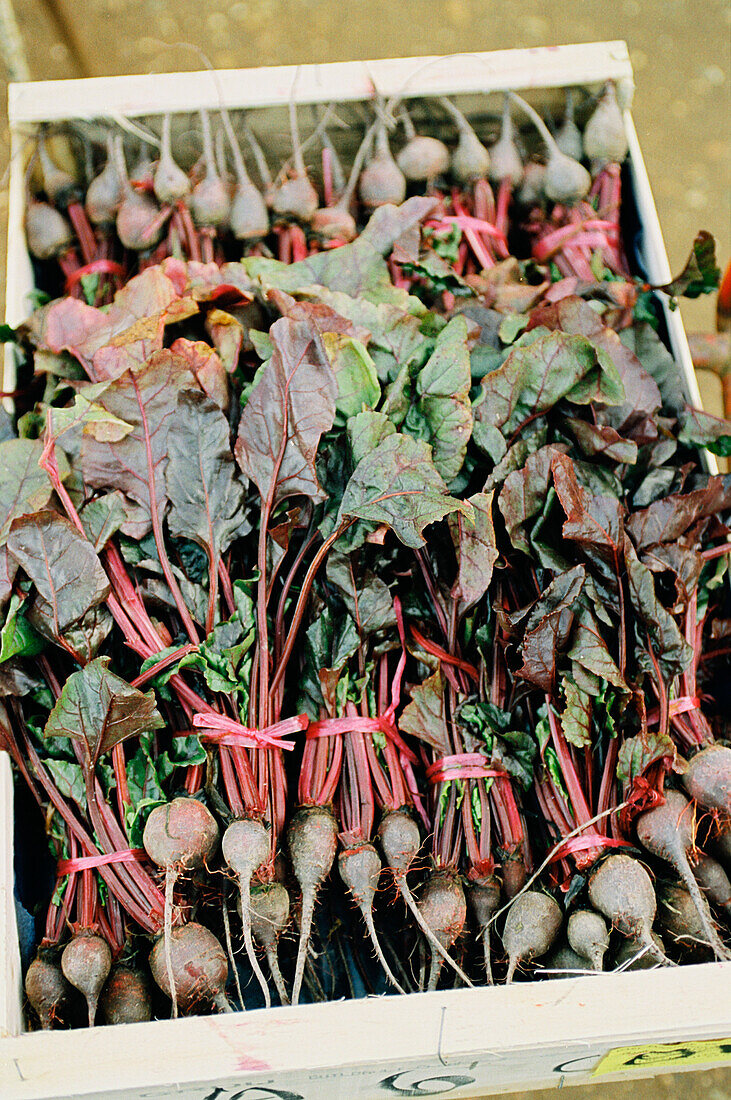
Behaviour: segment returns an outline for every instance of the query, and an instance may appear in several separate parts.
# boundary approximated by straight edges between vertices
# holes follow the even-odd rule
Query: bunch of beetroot
[[[208,118],[202,117],[206,169],[193,186],[171,158],[169,119],[152,177],[157,202],[125,181],[119,140],[110,139],[109,162],[85,200],[124,178],[111,210],[127,252],[135,216],[169,225],[165,257],[147,239],[139,272],[114,292],[133,267],[105,268],[84,301],[73,294],[46,303],[13,335],[21,356],[14,419],[0,424],[0,740],[39,809],[52,857],[52,885],[36,913],[39,947],[25,979],[32,1020],[44,1026],[141,1020],[163,1015],[333,998],[728,956],[731,760],[723,670],[728,658],[731,482],[704,472],[698,447],[731,452],[731,425],[686,407],[652,290],[630,275],[620,233],[621,146],[609,87],[581,135],[568,114],[555,136],[519,97],[506,97],[500,138],[489,154],[463,115],[443,100],[459,136],[452,154],[397,103],[381,104],[337,199],[332,189],[336,157],[323,127],[324,206],[309,179],[292,111],[294,162],[286,177],[270,182],[243,260],[230,260],[204,199],[224,195]],[[702,294],[716,281],[712,240],[699,234],[685,272],[662,292]],[[528,112],[543,138],[549,159],[529,174],[516,147],[512,110]],[[230,213],[255,222],[256,198],[227,115],[223,119],[238,178]],[[407,139],[394,161],[387,134],[398,123]],[[212,247],[195,252],[190,211]],[[52,172],[40,143],[47,199]]]

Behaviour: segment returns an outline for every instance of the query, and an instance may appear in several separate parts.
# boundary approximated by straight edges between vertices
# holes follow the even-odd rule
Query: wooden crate
[[[8,758],[0,753],[0,1085],[2,1100],[85,1097],[91,1100],[141,1100],[176,1096],[183,1100],[366,1100],[421,1096],[465,1098],[519,1089],[647,1076],[657,1072],[723,1064],[730,1060],[731,1010],[731,962],[640,972],[284,1008],[81,1031],[23,1034],[21,972],[13,894],[13,788]],[[11,164],[6,322],[15,326],[29,313],[32,270],[23,235],[23,145],[39,122],[108,117],[134,118],[221,106],[263,108],[283,112],[292,97],[301,104],[368,100],[374,84],[384,95],[456,95],[467,112],[487,95],[508,88],[523,91],[539,106],[558,102],[555,91],[570,84],[599,88],[607,78],[618,82],[626,102],[631,99],[632,75],[626,44],[614,42],[479,54],[250,70],[157,75],[10,85]],[[666,282],[670,272],[652,194],[629,109],[625,113],[634,201],[641,230],[638,252],[650,282]],[[666,312],[669,339],[690,403],[701,403],[680,315]],[[3,390],[12,390],[16,367],[11,352],[6,358]],[[715,460],[707,455],[706,467],[715,472]]]

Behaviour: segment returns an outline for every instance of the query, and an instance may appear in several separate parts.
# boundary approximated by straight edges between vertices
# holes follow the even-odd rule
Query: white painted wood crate
[[[13,895],[13,789],[8,757],[0,753],[0,1096],[4,1100],[84,1097],[88,1100],[334,1100],[374,1100],[414,1096],[469,1098],[518,1089],[622,1079],[731,1061],[731,963],[713,963],[669,969],[303,1006],[96,1029],[23,1034],[21,973]],[[632,72],[625,42],[613,42],[466,55],[249,70],[118,77],[9,86],[11,158],[6,320],[15,326],[29,313],[32,270],[24,241],[22,145],[38,122],[122,116],[126,118],[216,107],[285,107],[293,94],[299,104],[369,100],[373,84],[384,94],[477,96],[506,89],[527,91],[533,102],[550,99],[551,90],[576,84],[598,89],[607,78],[619,82],[626,99],[631,98]],[[647,174],[629,109],[625,114],[634,197],[641,231],[639,250],[649,281],[663,284],[671,276]],[[666,312],[668,334],[690,403],[701,404],[680,314]],[[13,389],[13,355],[6,359],[3,390]]]

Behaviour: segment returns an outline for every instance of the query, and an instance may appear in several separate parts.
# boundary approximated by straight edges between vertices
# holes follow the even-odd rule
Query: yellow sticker
[[[680,1042],[668,1044],[649,1044],[638,1046],[616,1048],[606,1054],[593,1072],[593,1076],[621,1072],[627,1070],[642,1068],[668,1068],[683,1067],[731,1060],[731,1038],[725,1039]]]

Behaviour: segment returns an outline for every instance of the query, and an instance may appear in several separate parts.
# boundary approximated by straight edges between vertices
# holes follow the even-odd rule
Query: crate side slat
[[[12,841],[14,830],[14,812],[13,781],[9,756],[4,752],[0,752],[0,808],[2,835],[6,840],[0,844],[0,974],[2,978],[0,989],[0,1036],[18,1036],[23,1032],[21,970],[14,896],[14,862]]]
[[[595,85],[609,79],[631,81],[631,67],[625,41],[610,42],[422,58],[408,58],[235,70],[193,72],[94,78],[9,85],[8,110],[11,124],[99,117],[117,114],[127,117],[204,108],[284,106],[294,97],[298,103],[320,103],[371,98],[374,84],[386,96],[401,94],[408,96],[498,91],[505,88],[556,87],[564,86],[570,73],[572,83]]]
[[[545,1065],[584,1055],[592,1061],[587,1072],[614,1046],[723,1037],[731,1032],[730,963],[725,963],[497,987],[398,997],[378,998],[112,1028],[99,1028],[83,1034],[84,1059],[79,1059],[79,1032],[47,1032],[0,1042],[0,1092],[5,1100],[38,1100],[88,1094],[132,1097],[135,1089],[237,1079],[239,1089],[269,1077],[306,1082],[323,1071],[338,1070],[344,1074],[362,1067],[429,1064],[434,1060],[446,1066],[468,1065],[476,1060],[492,1065],[495,1087],[506,1087],[499,1068],[526,1082],[545,1074]]]

